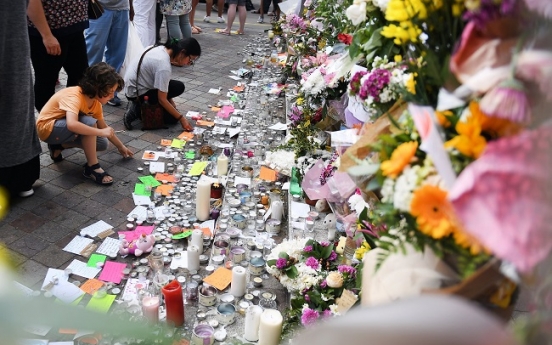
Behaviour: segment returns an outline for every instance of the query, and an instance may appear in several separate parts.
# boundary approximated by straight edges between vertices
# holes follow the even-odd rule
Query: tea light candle
[[[144,316],[149,322],[153,323],[157,323],[159,320],[159,312],[160,300],[158,296],[145,296],[142,300],[142,311]]]
[[[245,331],[244,336],[246,340],[251,342],[255,342],[259,340],[259,329],[261,317],[263,311],[262,307],[256,305],[252,305],[247,308],[245,319]]]
[[[188,268],[190,270],[199,270],[200,265],[200,261],[199,256],[200,256],[199,249],[197,246],[193,245],[188,248],[187,252]]]
[[[259,340],[258,345],[278,345],[280,342],[280,338],[282,330],[283,319],[282,315],[279,310],[273,309],[267,309],[262,312],[260,317],[259,330]]]
[[[232,276],[230,292],[234,297],[240,297],[244,295],[246,290],[246,269],[240,266],[237,266],[232,269]]]
[[[197,182],[196,199],[196,216],[198,220],[204,221],[208,220],[210,213],[210,202],[211,186],[211,182],[205,180],[201,180]]]

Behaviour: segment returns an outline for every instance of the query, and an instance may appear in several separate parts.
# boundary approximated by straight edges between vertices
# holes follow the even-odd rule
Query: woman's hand
[[[123,145],[118,148],[119,153],[125,158],[128,158],[133,157],[133,152],[124,145]]]
[[[184,116],[183,116],[179,119],[181,125],[184,130],[189,132],[193,131],[193,128]]]

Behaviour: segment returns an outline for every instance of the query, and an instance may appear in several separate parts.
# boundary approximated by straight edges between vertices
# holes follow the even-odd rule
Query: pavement
[[[120,107],[104,106],[104,117],[107,123],[115,129],[120,140],[135,153],[135,159],[123,159],[114,146],[110,144],[108,150],[98,154],[100,165],[114,177],[114,184],[108,187],[100,186],[81,176],[85,159],[82,149],[68,149],[63,151],[64,161],[56,164],[50,159],[46,143],[42,143],[43,152],[40,156],[41,168],[40,178],[34,185],[35,194],[31,197],[15,200],[8,214],[0,223],[0,241],[7,247],[19,275],[19,282],[38,291],[49,267],[63,269],[74,259],[82,257],[63,251],[66,244],[77,235],[82,228],[103,219],[116,229],[125,229],[127,214],[135,207],[131,195],[138,176],[137,167],[143,166],[141,158],[144,150],[156,149],[161,138],[174,138],[183,131],[178,124],[167,129],[144,131],[137,129],[126,131],[122,119],[127,106],[124,96]],[[237,84],[229,78],[230,72],[243,66],[243,49],[250,42],[259,38],[271,24],[257,24],[258,14],[248,13],[245,35],[224,36],[215,32],[217,28],[225,28],[225,24],[216,23],[216,10],[211,14],[211,23],[202,22],[205,15],[205,3],[199,3],[195,16],[195,24],[204,29],[201,34],[193,35],[199,42],[202,48],[202,55],[193,67],[173,68],[173,78],[184,82],[186,89],[183,95],[175,99],[179,111],[184,114],[189,111],[209,112],[209,106],[227,97],[208,93],[208,89],[221,87],[223,91]],[[66,75],[62,72],[60,76],[61,85],[65,85]],[[237,30],[239,23],[236,17],[232,29]],[[162,27],[161,35],[166,38],[166,30]],[[259,2],[253,2],[258,9]]]

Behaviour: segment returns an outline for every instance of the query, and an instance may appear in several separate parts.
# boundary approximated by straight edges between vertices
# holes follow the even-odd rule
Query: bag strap
[[[137,67],[136,85],[137,97],[137,101],[140,105],[141,104],[140,95],[139,97],[138,91],[139,79],[141,66],[146,53],[153,49],[154,48],[159,46],[155,45],[146,50],[142,54]]]

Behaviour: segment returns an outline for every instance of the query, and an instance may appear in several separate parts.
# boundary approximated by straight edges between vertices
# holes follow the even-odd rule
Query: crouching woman
[[[114,93],[122,90],[124,82],[112,67],[102,62],[89,67],[86,71],[78,86],[65,88],[54,94],[42,109],[38,117],[37,124],[38,135],[40,139],[48,144],[51,159],[55,162],[63,161],[62,151],[67,148],[77,147],[83,149],[87,162],[84,166],[83,175],[101,185],[109,185],[113,184],[113,178],[105,171],[101,167],[98,161],[97,151],[107,150],[109,140],[124,158],[132,157],[133,153],[117,137],[113,128],[109,127],[104,120],[102,106],[114,97]]]

